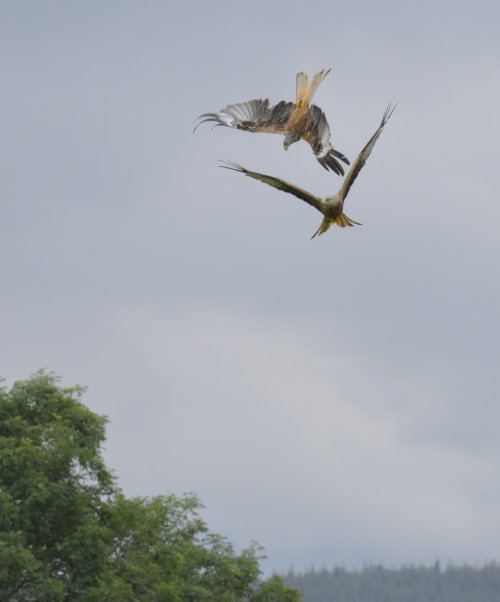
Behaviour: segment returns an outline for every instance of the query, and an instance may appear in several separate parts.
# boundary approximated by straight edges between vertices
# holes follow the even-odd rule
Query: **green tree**
[[[106,419],[91,412],[81,401],[82,387],[61,388],[53,375],[40,372],[29,379],[15,384],[10,391],[0,387],[0,602],[52,602],[80,600],[86,602],[162,602],[195,601],[218,602],[295,602],[300,594],[285,587],[277,576],[258,584],[260,549],[255,543],[238,555],[225,537],[210,532],[199,514],[201,504],[196,496],[160,496],[152,498],[125,498],[102,458],[101,446],[105,439]]]
[[[105,594],[107,600],[125,601],[139,600],[143,601],[164,600],[172,601],[195,600],[229,602],[248,599],[259,574],[258,557],[259,548],[252,546],[239,555],[235,555],[233,548],[227,540],[216,534],[210,533],[198,514],[200,506],[198,499],[194,496],[177,497],[172,495],[152,498],[139,498],[127,499],[121,494],[116,497],[112,507],[110,527],[114,537],[111,554],[99,578],[99,584],[90,591],[90,600],[102,600]]]
[[[104,518],[107,510],[106,497],[113,493],[113,479],[103,462],[99,449],[104,439],[105,419],[92,413],[79,400],[83,390],[79,387],[65,389],[58,387],[53,376],[39,373],[31,379],[16,383],[9,392],[0,389],[0,532],[0,600],[23,599],[63,600],[66,594],[75,597],[91,584],[106,555],[107,531]]]
[[[255,592],[250,602],[299,602],[302,600],[302,596],[299,591],[285,586],[282,580],[279,576],[274,576],[261,584],[259,590]]]

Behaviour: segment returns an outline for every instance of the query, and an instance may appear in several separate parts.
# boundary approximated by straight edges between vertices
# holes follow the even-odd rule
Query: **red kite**
[[[216,126],[225,126],[252,132],[276,133],[284,135],[284,149],[287,150],[290,145],[302,139],[310,145],[318,161],[326,170],[330,169],[340,175],[344,175],[344,170],[337,158],[349,165],[348,159],[340,152],[334,149],[330,141],[330,129],[324,113],[319,107],[310,104],[316,90],[322,81],[330,71],[324,69],[314,75],[310,83],[307,75],[300,71],[296,77],[296,103],[283,101],[273,106],[269,106],[269,100],[256,99],[246,102],[227,106],[218,113],[206,113],[201,115],[195,129],[203,122],[215,122]]]

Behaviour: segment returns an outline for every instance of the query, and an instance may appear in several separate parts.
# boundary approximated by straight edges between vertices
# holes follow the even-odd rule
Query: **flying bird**
[[[324,215],[322,222],[311,238],[322,234],[328,230],[333,223],[341,227],[350,227],[362,224],[353,220],[343,213],[344,202],[354,181],[365,164],[372,150],[384,127],[396,107],[389,105],[384,114],[381,122],[377,130],[356,158],[353,163],[340,189],[336,194],[322,198],[314,195],[307,191],[293,184],[279,178],[272,176],[250,171],[235,163],[229,162],[220,166],[229,169],[237,171],[285,192],[290,193],[314,207]]]
[[[299,72],[296,77],[296,102],[281,101],[273,106],[269,106],[269,99],[255,99],[242,103],[229,105],[217,113],[205,113],[199,116],[194,132],[200,124],[206,122],[215,122],[215,126],[225,126],[251,132],[275,133],[284,135],[283,145],[286,151],[291,144],[303,139],[310,145],[319,163],[327,170],[332,170],[340,175],[344,175],[344,170],[337,158],[349,165],[349,160],[340,152],[334,149],[330,141],[330,128],[324,113],[319,107],[310,103],[317,88],[330,71],[324,69],[314,75],[311,82],[305,73]]]

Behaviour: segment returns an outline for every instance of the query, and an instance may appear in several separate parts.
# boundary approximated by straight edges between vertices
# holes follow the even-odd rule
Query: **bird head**
[[[285,135],[283,143],[284,149],[285,151],[288,150],[289,146],[297,141],[298,139],[293,137],[293,135],[289,132]]]

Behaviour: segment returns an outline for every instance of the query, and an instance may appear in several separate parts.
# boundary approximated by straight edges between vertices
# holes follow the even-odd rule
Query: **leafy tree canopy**
[[[261,549],[254,544],[237,554],[228,540],[209,531],[199,514],[202,505],[194,494],[181,497],[172,495],[149,498],[126,498],[118,487],[115,477],[102,460],[101,447],[105,439],[106,418],[92,413],[81,401],[83,387],[62,388],[55,375],[39,372],[28,380],[15,383],[10,390],[0,387],[0,602],[118,601],[295,602],[301,600],[298,592],[285,586],[278,576],[259,583]]]

